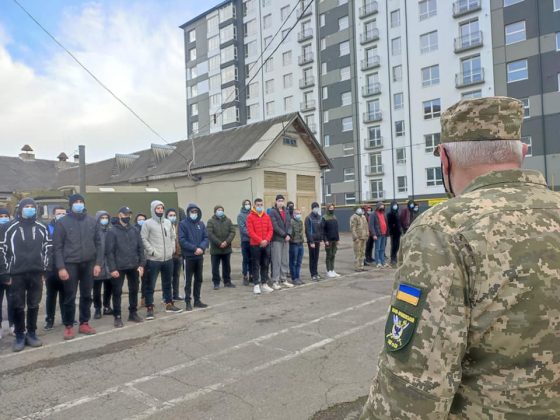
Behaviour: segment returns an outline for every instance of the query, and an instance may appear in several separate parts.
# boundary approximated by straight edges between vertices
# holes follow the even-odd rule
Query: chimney
[[[19,155],[20,158],[25,161],[31,161],[35,159],[35,155],[33,149],[27,144],[25,144],[21,149],[22,154],[21,152]]]
[[[79,160],[80,156],[78,152],[76,150],[73,156],[74,162],[75,163],[79,163]]]
[[[56,167],[59,169],[64,169],[72,166],[74,165],[70,162],[68,162],[69,157],[63,152],[62,152],[57,156],[58,162],[56,163]]]
[[[66,162],[68,160],[68,156],[63,152],[61,152],[57,157],[58,161],[61,162]]]

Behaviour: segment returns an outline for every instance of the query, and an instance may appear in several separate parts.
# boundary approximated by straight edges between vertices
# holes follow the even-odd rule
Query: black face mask
[[[447,159],[448,163],[448,171],[447,176],[449,183],[449,187],[447,184],[445,180],[444,172],[443,163],[441,163],[441,170],[444,187],[444,188],[446,192],[450,197],[451,198],[455,197],[455,196],[451,182],[451,162],[448,155],[447,151],[444,147],[443,150]]]
[[[162,218],[164,213],[163,214],[163,210],[162,212],[155,212],[155,214],[158,218]]]
[[[130,217],[123,217],[120,219],[122,223],[127,224],[129,224],[130,220]]]
[[[289,208],[288,206],[288,212],[291,214],[289,215],[293,215],[294,209],[294,207],[290,206]]]

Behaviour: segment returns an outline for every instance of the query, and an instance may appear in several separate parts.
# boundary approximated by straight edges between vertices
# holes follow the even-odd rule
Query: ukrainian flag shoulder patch
[[[407,284],[401,283],[399,286],[396,296],[396,300],[400,300],[415,306],[417,306],[419,302],[421,294],[421,289],[412,286]]]

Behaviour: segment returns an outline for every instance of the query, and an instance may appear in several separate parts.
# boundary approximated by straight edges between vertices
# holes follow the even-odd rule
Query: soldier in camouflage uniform
[[[429,210],[417,218],[403,240],[384,337],[384,347],[379,355],[378,371],[362,414],[363,419],[560,419],[560,195],[549,190],[540,172],[520,169],[522,159],[527,149],[519,144],[523,114],[522,102],[511,98],[493,97],[458,102],[441,115],[441,144],[434,154],[441,156],[445,188],[458,196]],[[508,141],[519,150],[519,159],[504,160],[505,153],[491,155],[493,150],[504,150],[502,140]],[[463,165],[470,155],[477,158],[467,166]],[[462,158],[457,151],[461,149],[474,154],[463,153]]]
[[[360,206],[355,207],[355,212],[351,217],[349,222],[353,241],[354,261],[354,265],[355,271],[365,271],[364,267],[365,247],[369,234],[368,222],[363,210]]]

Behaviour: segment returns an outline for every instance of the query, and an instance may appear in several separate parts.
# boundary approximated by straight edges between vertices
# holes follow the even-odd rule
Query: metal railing
[[[299,80],[299,87],[302,89],[304,89],[315,85],[315,80],[314,76],[307,76]]]
[[[483,83],[485,82],[485,77],[484,68],[479,68],[481,69],[477,69],[467,72],[463,72],[455,74],[455,83],[457,88],[465,87]]]
[[[483,45],[483,35],[481,31],[476,31],[466,35],[455,38],[455,47],[454,49],[456,53],[475,48],[479,47]]]
[[[360,18],[363,18],[376,13],[378,12],[378,2],[376,1],[365,1],[364,6],[359,8],[359,14]]]
[[[379,39],[379,32],[378,28],[372,28],[374,29],[367,30],[360,34],[360,40],[361,44],[363,44],[375,41]]]
[[[362,70],[366,70],[374,68],[380,66],[380,59],[379,55],[374,55],[376,56],[371,56],[361,61],[361,66]]]
[[[362,88],[362,96],[365,96],[363,97],[379,94],[381,91],[380,85],[379,81],[374,83],[365,85]]]
[[[383,137],[375,137],[377,138],[367,139],[366,141],[365,148],[368,149],[374,149],[383,147],[384,140]]]
[[[377,175],[381,175],[384,173],[383,168],[383,164],[380,164],[376,165],[372,165],[366,166],[366,174],[370,176]]]
[[[310,28],[308,28],[298,33],[298,41],[301,42],[305,41],[313,37],[313,30]]]
[[[310,99],[310,100],[305,101],[300,104],[300,110],[303,112],[312,110],[316,108],[316,103],[314,99]]]
[[[298,61],[299,65],[303,65],[307,64],[312,63],[314,59],[312,54],[306,54],[308,55],[303,55],[299,56]]]
[[[457,18],[464,15],[481,9],[481,0],[458,0],[453,3],[453,17]]]
[[[381,121],[382,119],[382,112],[380,111],[373,111],[371,112],[365,112],[363,115],[363,121],[366,123]]]

